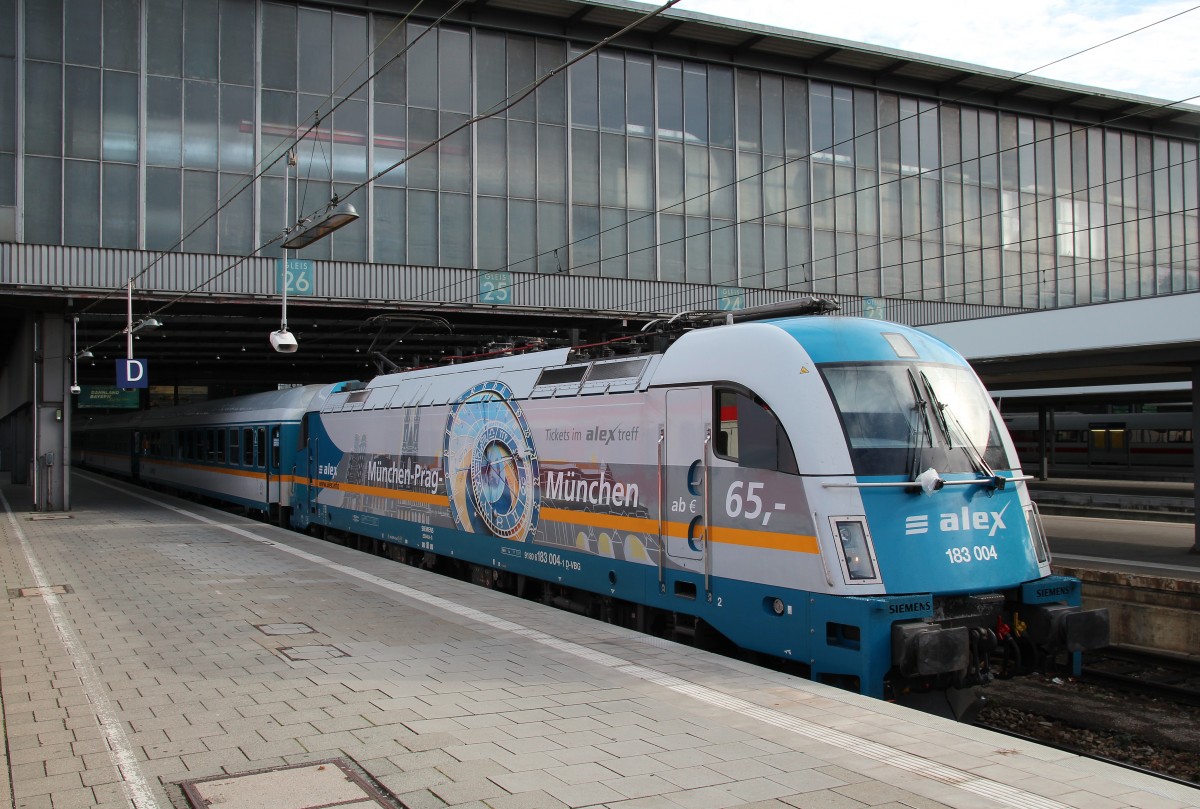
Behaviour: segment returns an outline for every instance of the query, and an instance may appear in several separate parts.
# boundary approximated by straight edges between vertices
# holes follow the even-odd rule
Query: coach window
[[[798,469],[793,449],[781,423],[764,401],[755,396],[729,389],[717,389],[716,394],[716,418],[718,429],[714,438],[715,455],[737,462],[743,468],[767,469],[798,475]]]
[[[240,432],[236,427],[229,430],[228,442],[229,450],[228,456],[230,463],[235,465],[240,462],[240,443],[239,438]]]
[[[206,430],[206,457],[209,462],[213,462],[217,459],[216,436],[216,431],[212,430]]]
[[[226,431],[223,429],[217,429],[215,436],[216,461],[224,463],[226,459]]]
[[[267,458],[266,428],[260,427],[257,432],[257,449],[256,466],[261,467],[266,466]]]
[[[254,436],[252,428],[244,428],[242,432],[243,455],[242,457],[244,466],[250,467],[254,466]]]

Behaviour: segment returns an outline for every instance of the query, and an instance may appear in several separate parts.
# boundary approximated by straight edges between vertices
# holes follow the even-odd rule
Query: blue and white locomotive
[[[252,397],[145,414],[130,441],[140,479],[192,490],[273,513],[298,530],[367,536],[402,561],[449,568],[480,583],[633,627],[679,636],[715,632],[742,649],[804,664],[810,677],[880,697],[979,682],[1000,656],[1072,654],[1108,643],[1107,613],[1080,609],[1080,582],[1051,574],[1047,546],[1013,447],[984,388],[963,358],[945,344],[915,329],[880,321],[842,317],[785,317],[689,330],[660,352],[591,360],[562,349],[379,376],[370,382],[315,386],[280,394],[259,412]]]

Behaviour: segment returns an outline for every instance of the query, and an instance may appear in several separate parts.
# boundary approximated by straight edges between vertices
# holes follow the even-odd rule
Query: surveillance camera
[[[298,343],[294,335],[284,329],[270,333],[270,343],[273,349],[280,353],[295,353],[298,349]]]
[[[81,394],[81,387],[77,384],[72,384],[69,389],[71,394]]]

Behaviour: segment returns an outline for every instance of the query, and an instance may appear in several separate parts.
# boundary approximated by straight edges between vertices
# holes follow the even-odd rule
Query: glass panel
[[[538,125],[537,165],[538,178],[537,195],[540,200],[566,201],[566,128],[558,126]]]
[[[566,212],[566,206],[562,204],[543,202],[537,204],[538,216],[537,232],[539,257],[537,270],[546,273],[565,271],[567,262],[566,247],[568,242]]]
[[[629,257],[628,262],[629,278],[653,279],[655,275],[655,214],[631,214],[627,225]]]
[[[537,114],[538,121],[543,123],[566,124],[566,77],[560,73],[542,84],[536,92]],[[539,39],[536,44],[536,72],[539,77],[544,76],[552,70],[559,68],[565,62],[565,46],[560,42]]]
[[[408,28],[409,45],[408,50],[408,103],[432,109],[438,109],[438,36],[437,31],[410,24]]]
[[[732,148],[734,144],[734,84],[733,71],[728,68],[712,66],[708,74],[709,142],[713,145]]]
[[[33,59],[61,60],[63,41],[63,12],[61,0],[43,0],[39,2],[25,2],[25,57]]]
[[[181,175],[179,170],[149,167],[146,173],[146,201],[145,246],[147,250],[170,250],[177,249],[180,236],[181,212]]]
[[[477,181],[479,193],[503,196],[507,191],[506,150],[506,122],[502,119],[490,118],[479,122],[475,127],[478,133],[477,140],[478,158]]]
[[[569,249],[569,271],[587,275],[599,275],[599,212],[598,208],[590,206],[574,205],[571,208],[571,243]]]
[[[852,164],[854,160],[853,151],[853,136],[854,132],[853,115],[853,94],[850,88],[835,86],[833,90],[833,150],[836,162],[840,165]]]
[[[413,152],[430,145],[437,139],[439,123],[437,112],[430,110],[409,108],[409,144]],[[438,154],[437,147],[427,149],[420,154],[412,157],[406,165],[409,185],[415,187],[434,189],[438,188]]]
[[[9,110],[16,110],[15,61],[10,58],[0,58],[0,109]],[[13,114],[0,117],[0,151],[15,151],[17,123]]]
[[[599,155],[598,132],[574,128],[572,132],[572,198],[575,203],[594,205],[599,203]]]
[[[739,237],[739,251],[741,260],[739,270],[739,284],[748,287],[759,287],[763,285],[764,270],[763,259],[762,225],[756,222],[744,222],[738,225]]]
[[[654,173],[653,142],[647,139],[631,138],[628,141],[628,180],[627,184],[628,204],[630,208],[641,210],[652,210],[654,206]]]
[[[440,216],[441,250],[439,266],[468,268],[473,266],[471,240],[472,226],[470,214],[470,197],[464,194],[443,194],[441,195]]]
[[[865,168],[877,168],[876,113],[876,104],[875,95],[872,91],[854,90],[854,131],[856,135],[854,148],[856,165]]]
[[[710,196],[712,216],[727,219],[734,219],[736,182],[734,164],[734,153],[728,150],[712,149],[710,153],[710,186],[713,190]]]
[[[100,159],[100,70],[86,68],[66,67],[64,115],[64,155],[69,157]]]
[[[218,9],[216,0],[184,0],[184,75],[189,78],[216,80],[218,76],[219,52]]]
[[[533,201],[511,200],[509,204],[509,269],[520,272],[536,272],[536,226],[537,218],[536,205]]]
[[[298,21],[299,31],[299,90],[323,96],[331,92],[332,57],[331,38],[332,22],[330,12],[308,8],[300,8]]]
[[[217,107],[218,103],[217,85],[203,82],[184,81],[184,166],[215,169],[217,165]]]
[[[262,7],[262,17],[263,21],[261,73],[263,87],[287,90],[296,90],[296,76],[297,8],[266,3]]]
[[[268,174],[281,177],[285,174],[286,163],[282,158],[285,148],[291,144],[294,137],[298,134],[296,130],[296,93],[265,90],[261,94],[261,127],[262,155],[259,160],[270,165],[265,169]]]
[[[114,72],[105,70],[104,76],[103,127],[103,159],[135,163],[138,157],[138,76],[131,74]]]
[[[509,195],[516,197],[535,198],[536,170],[535,158],[536,128],[534,124],[517,121],[509,121],[508,151]]]
[[[182,85],[178,79],[152,77],[147,78],[146,160],[149,164],[177,167],[181,165],[182,134]]]
[[[686,213],[692,216],[708,216],[710,211],[709,196],[710,185],[709,170],[709,150],[703,146],[687,144],[685,148],[684,162],[685,176],[685,185],[684,190]]]
[[[659,58],[656,67],[657,105],[658,113],[658,133],[660,138],[672,140],[681,140],[683,135],[682,82],[682,71],[679,63]]]
[[[92,0],[68,0],[65,5],[65,18],[64,53],[66,62],[80,65],[101,66],[101,37],[96,35],[102,30],[101,12],[103,5]]]
[[[442,120],[441,133],[446,137],[438,147],[440,158],[441,186],[442,190],[461,191],[468,191],[470,186],[470,152],[471,134],[469,128],[464,128],[467,119],[466,115],[445,113],[441,116]],[[460,130],[455,134],[451,135],[455,130]]]
[[[571,120],[573,125],[585,127],[598,127],[598,68],[596,55],[592,54],[572,66],[569,72],[571,91]],[[572,48],[572,59],[575,54]]]
[[[184,171],[183,190],[183,224],[185,233],[195,230],[184,242],[182,248],[184,252],[204,253],[215,253],[217,248],[217,237],[216,217],[209,217],[217,202],[217,177],[215,173],[195,171]]]
[[[649,136],[653,134],[653,90],[651,64],[648,57],[632,54],[626,54],[626,87],[627,121],[628,132],[633,135],[642,135]]]
[[[660,142],[659,147],[659,192],[658,201],[660,210],[675,209],[671,212],[678,212],[682,208],[677,208],[683,200],[684,185],[683,180],[683,151],[680,144]]]
[[[0,205],[16,207],[15,177],[15,159],[13,154],[0,154]]]
[[[376,187],[374,194],[374,261],[384,263],[405,263],[405,192],[401,189]]]
[[[687,235],[685,243],[686,277],[689,283],[707,283],[710,277],[711,271],[709,248],[709,222],[708,218],[692,217],[686,217],[685,223]],[[707,305],[712,306],[713,302],[709,301]]]
[[[437,257],[438,241],[437,193],[422,191],[410,191],[408,201],[408,263],[435,266],[438,262]]]
[[[626,137],[605,133],[601,135],[600,205],[616,207],[626,207]]]
[[[599,82],[600,128],[609,132],[624,133],[626,102],[624,97],[625,81],[623,56],[619,53],[601,51],[599,55]]]
[[[478,200],[478,267],[485,269],[503,269],[507,263],[507,213],[505,200],[501,198],[480,196]]]
[[[533,39],[514,35],[508,38],[508,95],[515,97],[531,86],[535,80],[535,44]],[[536,107],[536,96],[532,95],[511,108],[507,114],[512,118],[530,121],[535,119]],[[573,72],[579,68],[571,68]]]
[[[113,164],[103,164],[103,247],[136,248],[137,243],[138,180],[136,166]]]
[[[344,98],[352,93],[352,97],[365,102],[367,98],[368,65],[366,60],[367,48],[367,19],[363,16],[334,13],[332,17],[333,31],[333,53],[332,78],[337,99]]]
[[[404,158],[407,153],[406,126],[406,110],[402,106],[376,103],[375,108],[375,146],[373,174],[383,171]],[[375,184],[392,186],[405,185],[407,166],[403,165],[392,169],[378,179]]]
[[[140,17],[138,0],[104,0],[104,67],[129,71],[138,71],[140,62]]]
[[[94,247],[100,243],[100,172],[98,163],[69,160],[64,163],[64,201],[65,205],[63,243],[69,245],[77,245]]]
[[[735,227],[730,223],[715,223],[710,233],[711,272],[711,283],[718,284],[736,284],[738,280],[737,259],[737,244]]]
[[[506,44],[504,35],[483,31],[476,33],[477,86],[476,91],[478,110],[482,112],[490,111],[493,107],[502,103],[507,98],[506,63]],[[481,139],[481,153],[483,144]]]
[[[761,87],[762,99],[762,140],[764,154],[784,155],[783,92],[783,82],[780,77],[763,74]]]
[[[470,63],[470,36],[464,31],[441,29],[439,35],[439,71],[441,110],[467,113],[471,112]]]
[[[406,100],[406,58],[401,54],[406,44],[406,33],[400,19],[382,15],[374,15],[374,34],[376,45],[374,60],[375,77],[373,81],[375,101],[380,102],[403,104]]]
[[[249,85],[254,85],[255,37],[255,9],[253,4],[246,3],[241,0],[220,0],[220,73],[222,82]]]
[[[222,170],[249,171],[254,167],[254,94],[251,88],[223,84],[221,92],[220,166]]]
[[[761,132],[760,73],[739,69],[737,76],[738,145],[740,149],[761,150],[762,137]]]
[[[61,65],[26,61],[25,66],[25,151],[30,154],[61,155],[62,130],[61,113],[62,108]]]
[[[227,255],[242,255],[252,251],[253,189],[242,190],[234,199],[234,194],[246,184],[247,178],[235,175],[224,174],[220,175],[220,189],[221,199],[229,201],[219,213],[219,224],[220,252]]]
[[[626,241],[626,211],[622,209],[601,208],[601,261],[599,274],[606,277],[624,278],[627,274]]]
[[[333,146],[333,175],[335,179],[358,181],[365,179],[367,166],[367,102],[353,100],[343,102],[334,113],[332,120],[332,127],[335,134]]]
[[[674,215],[660,214],[661,241],[659,246],[660,280],[667,281],[685,281],[684,224],[684,217]]]

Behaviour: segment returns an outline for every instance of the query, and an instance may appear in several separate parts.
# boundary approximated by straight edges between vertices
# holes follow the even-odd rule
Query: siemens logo
[[[1067,586],[1059,586],[1040,589],[1036,590],[1036,598],[1046,598],[1071,595],[1074,591],[1074,587],[1069,585]]]
[[[932,608],[931,602],[927,600],[895,604],[889,604],[889,614],[895,615],[922,612],[930,612]]]

